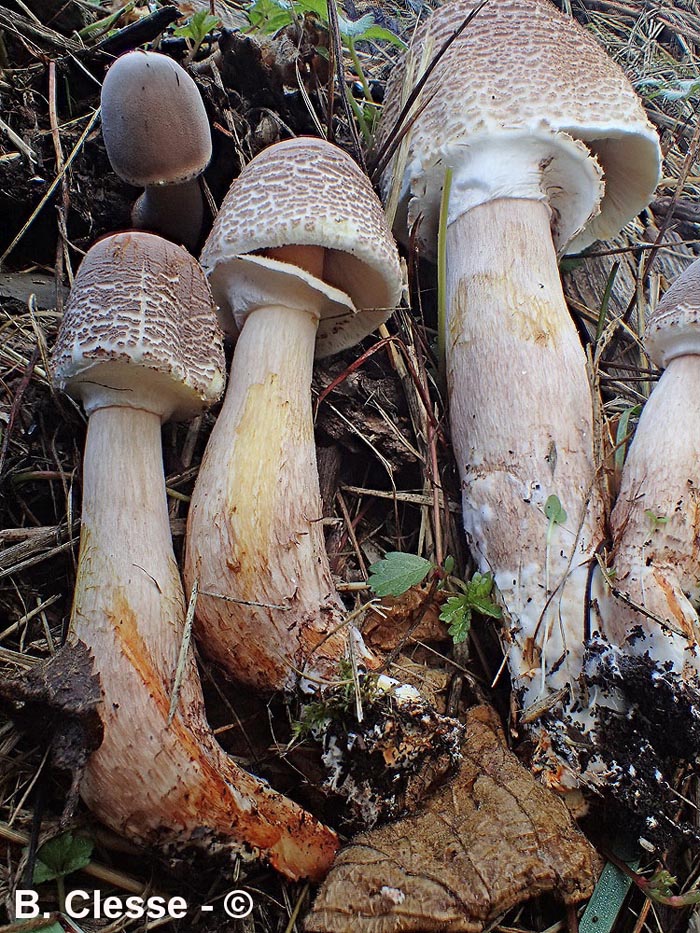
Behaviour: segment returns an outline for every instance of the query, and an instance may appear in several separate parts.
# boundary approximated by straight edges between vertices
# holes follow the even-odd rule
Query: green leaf
[[[556,495],[550,495],[546,501],[544,509],[545,515],[552,525],[565,523],[567,519],[567,514],[562,505],[559,499]]]
[[[493,601],[493,575],[489,573],[483,574],[475,572],[470,581],[463,585],[464,595],[468,602],[469,607],[474,611],[482,615],[494,618],[501,618],[503,610]]]
[[[296,0],[292,7],[299,13],[312,13],[318,17],[325,25],[328,21],[327,6],[326,0]]]
[[[448,633],[453,638],[455,645],[465,641],[470,631],[472,611],[468,603],[468,598],[464,595],[456,595],[448,598],[443,606],[439,616],[441,620],[448,624]]]
[[[450,554],[444,559],[443,568],[445,573],[449,575],[453,572],[455,565],[455,559]]]
[[[94,843],[90,839],[80,836],[74,836],[68,832],[60,835],[46,842],[39,848],[34,871],[33,882],[37,884],[63,877],[88,865],[91,859]]]
[[[375,23],[373,14],[368,13],[354,21],[349,20],[339,14],[339,26],[342,37],[349,37],[355,40],[360,40],[366,37],[367,32]]]
[[[416,555],[399,552],[387,552],[384,558],[370,567],[369,586],[377,596],[400,596],[411,587],[421,584],[434,566],[430,561]]]
[[[215,28],[221,23],[218,17],[212,15],[205,10],[200,10],[191,16],[191,17],[183,26],[177,27],[174,31],[174,35],[180,37],[191,38],[198,46],[202,42],[209,32]]]
[[[289,25],[294,21],[294,15],[291,4],[282,0],[256,0],[246,10],[247,17],[252,26],[267,34],[272,34]]]
[[[670,520],[669,516],[656,514],[654,510],[650,509],[646,509],[644,513],[645,516],[649,521],[653,529],[656,530],[658,526],[662,526],[668,523]]]
[[[503,610],[493,601],[493,577],[491,573],[482,574],[476,571],[469,582],[461,584],[464,593],[449,597],[443,605],[439,618],[448,624],[448,631],[457,645],[468,638],[473,613],[493,618],[500,618]]]
[[[619,421],[616,434],[615,445],[616,448],[614,458],[615,470],[620,473],[624,464],[628,442],[632,433],[629,429],[629,421],[631,417],[638,417],[642,409],[642,405],[636,405],[623,411]]]
[[[370,41],[385,41],[390,43],[401,50],[405,50],[407,47],[406,43],[398,36],[384,27],[378,25],[374,25],[367,29],[360,39]]]

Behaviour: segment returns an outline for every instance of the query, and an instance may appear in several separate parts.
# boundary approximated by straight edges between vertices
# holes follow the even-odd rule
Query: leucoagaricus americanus
[[[548,714],[562,726],[562,712],[580,704],[576,686],[582,663],[587,582],[594,553],[603,536],[604,507],[594,455],[593,408],[585,355],[565,303],[557,265],[558,253],[577,251],[598,238],[613,235],[648,202],[659,177],[660,153],[657,136],[624,74],[585,31],[546,0],[495,0],[484,5],[437,61],[407,118],[408,132],[383,175],[383,192],[398,204],[395,231],[405,239],[412,228],[426,256],[435,256],[443,186],[449,169],[451,186],[446,214],[446,360],[452,439],[462,481],[464,527],[481,572],[492,571],[504,605],[509,665],[525,722],[534,723],[540,761],[549,761],[552,737],[542,725]],[[408,91],[476,7],[470,0],[458,0],[436,9],[417,33],[406,56],[389,78],[378,146],[389,142]],[[557,761],[569,754],[577,770],[577,751],[568,748],[564,725],[548,773],[553,782],[567,782]]]
[[[644,342],[649,357],[663,372],[644,407],[623,470],[621,489],[612,516],[614,585],[631,600],[625,613],[618,601],[616,612],[606,613],[605,633],[616,645],[628,644],[629,654],[647,654],[661,663],[669,660],[676,675],[697,680],[699,668],[700,623],[697,610],[700,603],[700,431],[700,261],[695,261],[670,287],[648,320]],[[650,615],[640,615],[636,605]]]
[[[700,550],[700,261],[695,262],[672,284],[648,319],[643,343],[650,358],[663,372],[644,406],[623,469],[621,487],[611,518],[610,586],[596,604],[595,635],[589,645],[585,671],[597,706],[619,711],[601,721],[598,744],[617,749],[618,767],[612,770],[616,796],[627,801],[639,834],[652,843],[665,846],[671,838],[682,833],[697,842],[697,832],[679,819],[677,794],[670,783],[680,761],[695,762],[700,749]]]
[[[133,51],[119,57],[109,69],[103,83],[101,99],[103,137],[110,162],[116,174],[127,183],[146,189],[133,206],[132,219],[134,227],[155,232],[192,250],[197,246],[201,233],[204,215],[204,205],[199,177],[210,161],[212,150],[210,128],[205,108],[196,85],[187,72],[168,56],[155,52]]]
[[[110,827],[138,841],[181,850],[189,846],[225,856],[260,855],[290,878],[321,878],[330,866],[338,842],[334,834],[297,806],[236,765],[221,749],[207,724],[193,652],[182,653],[186,616],[183,590],[172,548],[161,452],[161,423],[170,418],[189,418],[220,397],[225,380],[222,340],[206,279],[195,260],[181,248],[149,233],[124,233],[99,241],[85,257],[72,289],[53,356],[55,383],[82,401],[89,420],[84,459],[81,543],[69,642],[83,642],[91,652],[101,684],[104,740],[89,760],[81,791],[88,806]]]
[[[332,580],[325,549],[314,439],[311,387],[313,360],[353,345],[385,321],[400,298],[402,282],[397,250],[380,205],[365,175],[347,154],[320,139],[300,138],[276,144],[257,156],[231,185],[201,256],[226,327],[239,331],[226,399],[206,450],[190,505],[185,566],[186,587],[198,580],[197,623],[202,649],[235,679],[263,691],[290,689],[302,678],[337,677],[337,662],[344,655],[349,633],[342,627],[344,612]]]

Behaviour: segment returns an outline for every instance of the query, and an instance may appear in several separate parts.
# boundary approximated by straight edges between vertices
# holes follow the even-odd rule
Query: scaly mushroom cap
[[[403,232],[421,215],[418,235],[428,255],[434,255],[441,191],[446,167],[454,167],[451,198],[450,222],[466,210],[492,198],[532,196],[513,189],[508,170],[510,159],[520,158],[524,147],[535,147],[543,174],[542,193],[552,208],[553,235],[557,249],[572,252],[614,234],[647,204],[660,176],[659,140],[626,76],[581,26],[558,11],[548,0],[490,0],[449,47],[428,78],[411,113],[418,114],[409,132],[406,163],[398,180],[401,189],[396,229]],[[437,9],[416,34],[410,50],[388,80],[383,117],[376,136],[378,148],[389,138],[408,93],[456,29],[460,27],[476,5],[472,0],[457,0]],[[603,171],[605,191],[596,216],[600,185],[588,149]],[[392,186],[392,164],[383,172],[382,189],[385,197]],[[488,169],[489,193],[481,195],[479,182]],[[460,203],[459,189],[470,189],[471,203]]]
[[[126,182],[136,186],[176,184],[195,178],[206,168],[212,153],[211,133],[205,109],[196,85],[184,69],[166,55],[154,52],[133,51],[121,56],[110,68],[104,80],[101,98],[103,136],[109,159],[114,171]]]
[[[645,349],[652,360],[659,368],[664,368],[676,357],[689,354],[700,354],[700,260],[695,260],[669,288],[649,318],[644,336]]]
[[[220,397],[225,381],[223,338],[216,319],[212,296],[202,269],[184,249],[149,233],[129,232],[107,237],[93,246],[83,260],[65,308],[65,312],[52,357],[55,385],[82,400],[87,413],[109,405],[136,407],[159,413],[164,420],[189,418]]]
[[[324,357],[356,343],[386,320],[400,299],[402,283],[398,254],[380,204],[366,176],[348,154],[319,138],[303,137],[274,144],[250,162],[233,183],[223,203],[200,259],[210,278],[215,298],[223,310],[224,329],[231,329],[225,317],[233,311],[239,330],[248,312],[263,303],[280,304],[279,294],[287,293],[290,301],[303,302],[307,290],[323,294],[326,300],[319,326],[316,355]],[[262,255],[247,255],[285,246],[325,246],[323,282],[296,267]]]

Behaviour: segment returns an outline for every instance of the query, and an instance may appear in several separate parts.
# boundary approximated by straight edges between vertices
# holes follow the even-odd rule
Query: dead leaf
[[[439,619],[442,599],[438,596],[425,605],[427,587],[412,587],[399,597],[386,596],[375,606],[368,607],[363,625],[363,636],[367,644],[384,653],[389,653],[407,640],[431,642],[448,640],[447,625]]]
[[[467,731],[462,750],[464,759],[456,778],[427,801],[424,810],[356,837],[341,853],[321,889],[304,928],[311,933],[477,933],[511,907],[549,891],[566,904],[575,904],[591,895],[600,863],[593,849],[575,827],[563,802],[536,781],[508,749],[496,715],[488,706],[474,707],[467,715]]]

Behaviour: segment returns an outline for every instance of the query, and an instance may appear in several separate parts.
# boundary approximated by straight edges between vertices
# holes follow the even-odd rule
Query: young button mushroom
[[[103,135],[108,156],[115,173],[126,182],[146,189],[133,207],[132,220],[134,227],[158,233],[193,250],[198,244],[203,224],[204,206],[199,177],[211,159],[212,145],[208,118],[199,92],[192,78],[168,56],[155,52],[132,51],[118,58],[108,71],[103,83],[101,99]]]
[[[351,346],[387,319],[400,297],[402,283],[398,255],[380,205],[365,175],[347,154],[320,139],[300,138],[273,145],[248,164],[227,194],[201,257],[228,329],[240,330],[225,401],[205,452],[189,511],[185,571],[187,589],[198,580],[197,622],[201,648],[235,679],[262,691],[290,690],[303,674],[310,681],[337,676],[337,662],[345,653],[348,635],[342,624],[344,612],[331,578],[325,548],[315,450],[311,390],[313,359]]]
[[[193,652],[181,656],[186,616],[183,590],[172,549],[161,450],[161,423],[170,418],[189,418],[220,396],[224,381],[223,347],[206,279],[195,260],[181,248],[148,233],[126,233],[103,239],[89,251],[76,277],[52,359],[56,384],[82,400],[89,422],[84,459],[81,544],[69,642],[83,642],[92,653],[102,686],[104,741],[89,760],[81,792],[88,806],[112,828],[141,842],[180,850],[190,846],[231,857],[261,855],[289,878],[321,878],[329,868],[337,845],[336,836],[302,809],[238,767],[220,748],[207,724]]]
[[[392,70],[378,142],[388,144],[404,99],[402,84],[418,80],[410,69],[444,51],[425,83],[407,120],[408,132],[382,179],[387,198],[398,195],[397,230],[405,239],[413,225],[427,256],[435,255],[442,189],[449,169],[452,174],[446,221],[446,357],[452,439],[462,480],[464,527],[481,570],[493,572],[506,610],[508,659],[524,722],[534,724],[539,759],[553,784],[572,779],[561,771],[560,755],[580,771],[576,740],[571,741],[566,718],[580,703],[576,684],[582,665],[587,584],[593,555],[604,534],[604,506],[594,458],[593,408],[583,349],[565,303],[557,266],[557,253],[578,250],[599,237],[611,235],[646,204],[658,180],[660,160],[659,142],[629,82],[586,32],[546,0],[500,0],[485,5],[445,51],[443,47],[476,8],[470,0],[458,0],[436,9],[419,31],[402,65]],[[589,729],[584,713],[577,732]],[[554,732],[558,753],[550,758]]]

